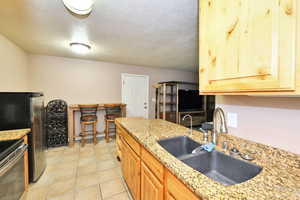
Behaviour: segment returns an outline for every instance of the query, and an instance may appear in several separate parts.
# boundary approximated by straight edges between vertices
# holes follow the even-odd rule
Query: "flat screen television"
[[[178,106],[179,112],[180,112],[199,111],[204,110],[204,104],[203,106],[204,100],[204,96],[200,95],[198,90],[184,90],[180,89],[178,92],[179,108]]]

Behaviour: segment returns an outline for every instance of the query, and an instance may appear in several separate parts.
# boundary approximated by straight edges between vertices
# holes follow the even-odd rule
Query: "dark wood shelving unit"
[[[166,102],[165,104],[168,105],[175,105],[177,103],[173,102]],[[160,104],[164,104],[165,103],[160,102]]]
[[[156,86],[156,99],[155,118],[161,119],[180,124],[187,126],[189,125],[189,121],[183,121],[181,120],[184,115],[188,114],[193,116],[193,125],[197,126],[206,121],[210,121],[211,112],[213,112],[215,103],[213,98],[213,102],[211,96],[203,96],[203,102],[202,109],[182,112],[179,109],[179,101],[180,101],[178,93],[179,89],[192,90],[198,90],[199,86],[197,83],[171,81],[167,82],[159,82]],[[213,110],[210,109],[213,107]]]

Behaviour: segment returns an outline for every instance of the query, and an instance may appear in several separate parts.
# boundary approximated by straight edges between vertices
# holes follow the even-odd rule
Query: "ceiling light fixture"
[[[62,0],[65,6],[72,12],[79,15],[85,15],[89,14],[92,10],[94,2],[94,0]]]
[[[70,43],[70,45],[73,51],[80,54],[86,54],[91,48],[92,47],[86,44],[82,43],[72,42],[74,43]]]

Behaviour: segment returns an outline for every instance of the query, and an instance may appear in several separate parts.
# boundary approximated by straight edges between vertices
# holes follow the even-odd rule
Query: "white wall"
[[[155,97],[155,89],[151,86],[160,81],[172,81],[176,80],[181,81],[197,81],[198,79],[197,73],[175,70],[170,70],[155,68],[150,68],[138,66],[132,66],[126,65],[84,60],[59,57],[35,55],[30,55],[29,61],[30,83],[30,89],[36,91],[44,91],[46,102],[53,99],[58,98],[66,100],[69,104],[102,103],[121,102],[121,73],[125,73],[149,75],[150,79],[149,110],[150,117],[153,118],[155,114],[155,103],[150,100]],[[99,131],[103,131],[103,123],[98,123]],[[99,115],[100,122],[103,120],[103,115]],[[79,129],[79,124],[76,123],[77,134]],[[78,123],[78,116],[77,114],[76,120]]]
[[[230,112],[238,114],[238,124],[237,128],[229,128],[229,132],[234,135],[254,141],[273,146],[289,151],[300,154],[300,98],[263,97],[241,96],[217,96],[217,104],[223,108],[226,113]]]
[[[27,91],[28,89],[28,55],[21,49],[13,43],[6,38],[0,34],[0,54],[1,58],[0,71],[0,92],[15,91]]]

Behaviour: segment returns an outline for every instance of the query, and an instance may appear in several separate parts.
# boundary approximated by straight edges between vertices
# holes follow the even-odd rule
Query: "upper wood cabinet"
[[[209,0],[200,0],[199,29],[200,36],[199,43],[199,65],[200,93],[227,93],[260,92],[292,92],[296,90],[296,19],[296,0],[229,0],[225,1]]]

